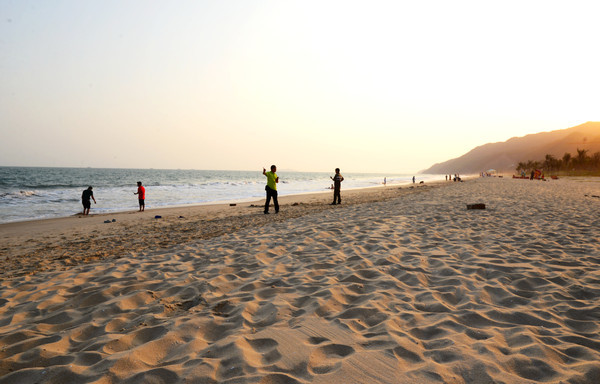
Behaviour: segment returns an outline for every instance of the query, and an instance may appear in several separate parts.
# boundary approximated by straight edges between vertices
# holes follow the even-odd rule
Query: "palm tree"
[[[534,169],[535,167],[534,162],[532,160],[528,160],[526,164],[526,169],[529,171]]]
[[[554,156],[550,154],[546,154],[544,164],[543,162],[544,169],[548,170],[549,172],[553,169],[555,164],[556,164],[557,160]]]
[[[575,160],[576,163],[579,168],[580,169],[584,169],[586,163],[588,159],[587,154],[588,150],[578,148],[577,151],[577,156]]]
[[[564,170],[568,170],[569,166],[570,166],[571,158],[571,154],[569,153],[565,153],[562,158],[564,168],[566,169]]]
[[[591,160],[590,162],[593,169],[597,171],[598,170],[600,170],[600,152],[596,152],[591,156]]]

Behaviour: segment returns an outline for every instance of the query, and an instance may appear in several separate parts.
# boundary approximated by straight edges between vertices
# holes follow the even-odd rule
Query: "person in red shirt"
[[[145,210],[145,189],[142,185],[142,184],[141,180],[137,182],[138,188],[137,192],[134,192],[135,195],[138,195],[139,205],[139,210],[140,212]]]

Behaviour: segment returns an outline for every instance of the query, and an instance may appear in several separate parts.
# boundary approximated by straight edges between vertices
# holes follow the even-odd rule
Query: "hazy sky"
[[[478,145],[549,130],[561,129],[600,119],[600,56],[598,24],[599,1],[360,1],[156,1],[144,0],[52,1],[0,0],[0,165],[149,168],[260,169],[275,162],[281,170],[330,171],[337,166],[347,171],[411,173],[463,154]]]

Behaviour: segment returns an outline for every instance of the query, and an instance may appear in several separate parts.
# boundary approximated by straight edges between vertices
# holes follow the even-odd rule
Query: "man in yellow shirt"
[[[273,198],[274,205],[275,209],[275,213],[279,213],[279,207],[277,197],[278,196],[276,184],[278,183],[279,179],[276,173],[276,166],[272,165],[270,169],[272,170],[267,173],[265,168],[263,168],[263,173],[267,178],[267,185],[265,186],[266,194],[266,201],[265,205],[264,214],[268,214],[269,206],[271,198]]]

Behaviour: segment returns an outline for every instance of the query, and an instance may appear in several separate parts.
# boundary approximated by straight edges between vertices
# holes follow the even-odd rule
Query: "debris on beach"
[[[486,208],[485,204],[481,203],[477,203],[475,204],[467,204],[467,208],[468,210],[475,209],[486,209]]]

